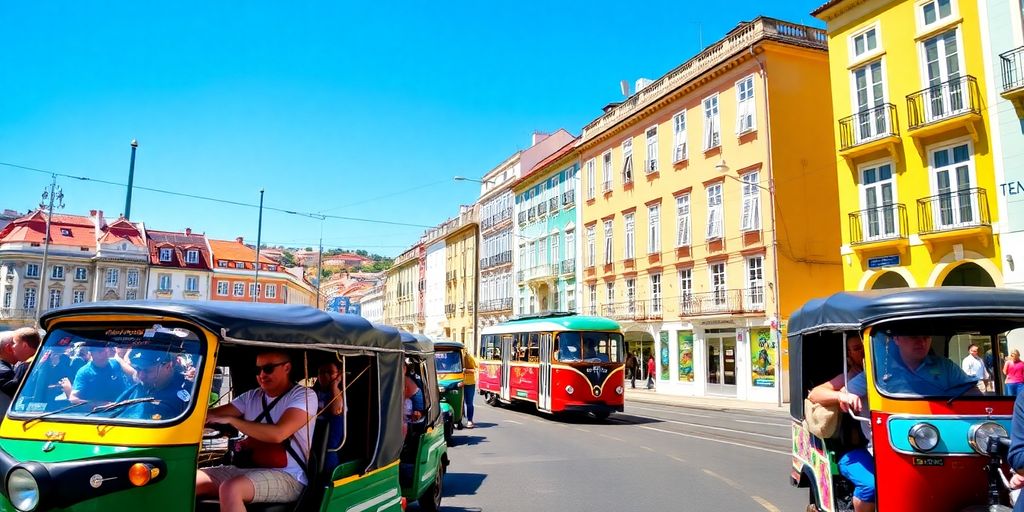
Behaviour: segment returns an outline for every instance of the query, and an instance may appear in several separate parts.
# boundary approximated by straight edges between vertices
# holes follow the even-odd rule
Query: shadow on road
[[[509,405],[504,405],[500,408],[507,410],[525,414],[551,421],[569,424],[584,425],[629,424],[640,424],[661,423],[662,420],[654,418],[635,416],[625,413],[613,413],[608,419],[600,419],[586,414],[578,413],[563,413],[553,414],[540,412],[531,404],[526,404],[514,403]]]
[[[475,422],[474,425],[474,429],[479,428],[487,428],[497,426],[497,424],[496,423],[486,422]]]
[[[475,495],[487,475],[478,473],[460,473],[450,472],[445,474],[443,489],[444,497],[448,497],[466,495]]]
[[[487,438],[485,436],[471,435],[454,435],[452,438],[452,446],[475,446],[485,442]]]

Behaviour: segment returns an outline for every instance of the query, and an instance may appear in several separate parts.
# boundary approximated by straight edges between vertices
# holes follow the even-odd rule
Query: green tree
[[[282,250],[282,255],[281,262],[284,266],[289,267],[295,267],[296,265],[295,257],[293,253],[287,250]]]

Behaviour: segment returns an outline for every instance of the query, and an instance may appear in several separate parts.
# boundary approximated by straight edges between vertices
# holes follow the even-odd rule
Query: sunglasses
[[[272,374],[276,368],[283,365],[289,363],[286,361],[284,362],[272,363],[260,366],[256,366],[256,371],[257,375],[263,373],[268,374]]]

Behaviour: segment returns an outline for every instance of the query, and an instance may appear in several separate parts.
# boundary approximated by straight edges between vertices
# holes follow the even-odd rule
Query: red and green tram
[[[624,351],[623,338],[619,324],[607,318],[561,313],[548,313],[523,317],[482,329],[479,356],[478,389],[490,404],[522,401],[534,403],[539,411],[551,413],[587,413],[599,418],[605,418],[613,412],[624,410]]]

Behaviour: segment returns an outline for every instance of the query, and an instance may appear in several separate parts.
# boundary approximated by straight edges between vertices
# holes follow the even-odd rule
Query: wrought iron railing
[[[502,264],[510,263],[512,260],[512,251],[505,251],[492,256],[483,258],[480,261],[480,268],[483,269]]]
[[[879,139],[899,135],[896,106],[890,103],[886,103],[875,107],[863,110],[852,115],[839,120],[841,150],[847,149]]]
[[[990,225],[989,208],[986,189],[980,188],[971,188],[918,199],[918,233],[925,234],[943,232]]]
[[[495,299],[480,301],[478,305],[478,312],[490,312],[508,310],[512,310],[513,298],[503,298],[501,299]]]
[[[34,309],[14,308],[0,308],[0,319],[7,320],[20,320],[33,319],[35,314]]]
[[[909,129],[913,130],[934,123],[955,117],[971,113],[980,114],[981,110],[980,92],[975,77],[968,75],[964,75],[930,87],[907,96]]]
[[[886,240],[907,238],[909,234],[908,221],[905,204],[895,203],[848,213],[851,240],[851,244],[860,244]]]
[[[559,202],[558,197],[553,197],[548,200],[548,207],[549,211],[553,213],[558,210]]]
[[[662,300],[636,300],[602,305],[600,309],[601,315],[615,320],[626,321],[638,321],[658,319],[662,318]]]
[[[765,294],[763,286],[757,286],[745,289],[731,289],[685,295],[680,298],[679,316],[683,317],[722,314],[761,312],[765,311]]]
[[[575,274],[575,265],[576,263],[574,258],[570,258],[562,261],[561,264],[561,274]]]
[[[575,201],[575,189],[570,189],[563,193],[562,194],[562,204],[565,205],[573,204]]]
[[[1002,74],[1002,82],[1003,92],[1006,92],[1024,88],[1024,47],[1015,48],[1000,55]]]

